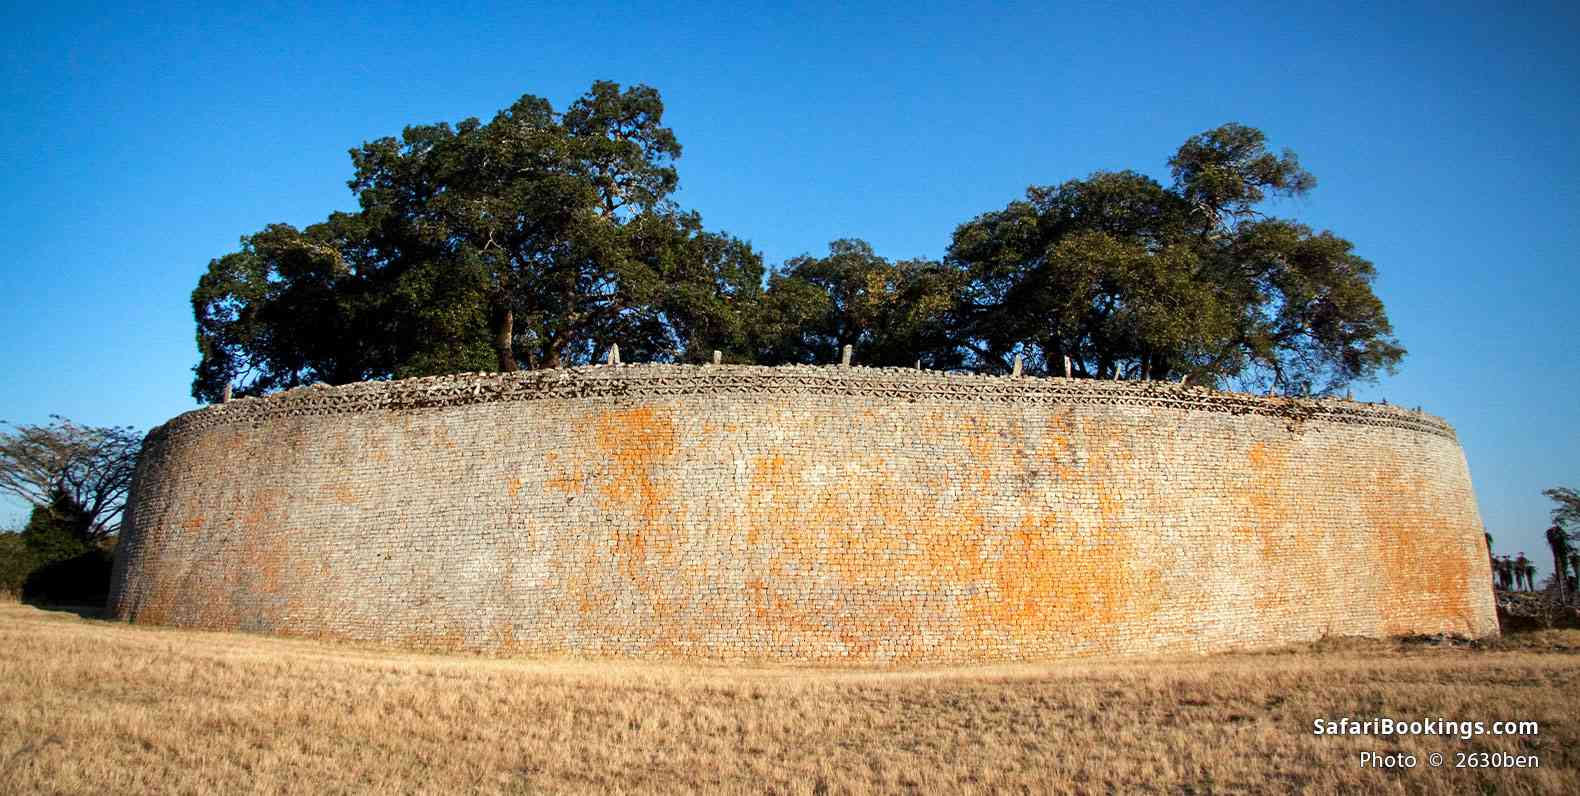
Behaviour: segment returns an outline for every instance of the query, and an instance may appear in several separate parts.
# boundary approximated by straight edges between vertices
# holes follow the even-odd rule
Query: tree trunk
[[[561,367],[563,363],[563,352],[569,341],[568,336],[556,334],[549,337],[544,346],[542,359],[544,369],[556,369]]]
[[[1558,597],[1560,601],[1566,600],[1568,593],[1565,565],[1565,554],[1563,542],[1555,533],[1561,534],[1563,530],[1555,528],[1549,530],[1547,534],[1550,548],[1555,563],[1554,570],[1554,582],[1558,592]]]
[[[513,350],[513,311],[506,298],[499,297],[493,300],[492,314],[494,337],[494,345],[498,358],[498,369],[502,372],[514,372],[518,370]]]

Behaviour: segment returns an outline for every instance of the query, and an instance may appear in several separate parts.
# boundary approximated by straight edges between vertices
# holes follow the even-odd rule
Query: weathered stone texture
[[[1426,414],[1344,401],[1285,401],[1153,383],[964,376],[860,368],[625,366],[323,387],[205,407],[155,429],[140,463],[109,604],[114,616],[144,622],[507,653],[924,663],[1106,654],[1210,652],[1341,635],[1452,632],[1480,636],[1497,632],[1482,532],[1465,461],[1451,429]]]

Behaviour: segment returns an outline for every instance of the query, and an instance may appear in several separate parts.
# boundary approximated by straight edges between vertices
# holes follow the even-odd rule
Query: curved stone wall
[[[149,433],[116,563],[110,611],[132,621],[506,653],[923,663],[1103,654],[1207,652],[1345,635],[1453,632],[1477,637],[1497,632],[1482,531],[1464,457],[1449,426],[1423,413],[1344,401],[1287,401],[1160,384],[947,375],[894,369],[617,366],[504,375],[484,374],[305,389],[190,411]]]

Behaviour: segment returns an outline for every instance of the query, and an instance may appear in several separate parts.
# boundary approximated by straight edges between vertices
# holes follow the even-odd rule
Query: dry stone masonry
[[[1431,415],[1349,401],[1270,399],[1163,383],[951,375],[907,369],[616,365],[514,374],[481,374],[300,389],[262,399],[242,398],[183,414],[151,432],[138,469],[109,603],[115,617],[142,622],[495,653],[918,664],[1109,654],[1197,653],[1347,635],[1497,632],[1484,540],[1465,461],[1452,429]]]

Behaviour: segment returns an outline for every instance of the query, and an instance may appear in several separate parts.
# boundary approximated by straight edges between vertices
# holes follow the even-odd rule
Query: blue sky
[[[1529,552],[1545,567],[1546,486],[1580,486],[1579,280],[1580,211],[1580,10],[1575,6],[1360,5],[1289,11],[1276,4],[1192,4],[1151,11],[1099,3],[967,4],[638,6],[587,2],[538,8],[527,4],[284,5],[51,8],[46,4],[0,5],[0,296],[0,420],[43,423],[52,412],[89,423],[152,426],[194,406],[188,391],[196,354],[188,296],[207,263],[271,221],[305,225],[353,205],[347,149],[410,124],[489,116],[526,92],[565,106],[598,78],[657,87],[682,145],[680,202],[779,262],[840,237],[863,237],[886,257],[941,256],[955,225],[1018,197],[1025,187],[1130,167],[1166,180],[1166,159],[1188,136],[1231,120],[1263,128],[1275,147],[1291,147],[1320,182],[1315,193],[1272,210],[1349,238],[1380,270],[1377,286],[1409,355],[1399,375],[1356,391],[1359,398],[1427,408],[1457,426],[1496,552]],[[0,525],[20,524],[20,506],[2,503]]]

